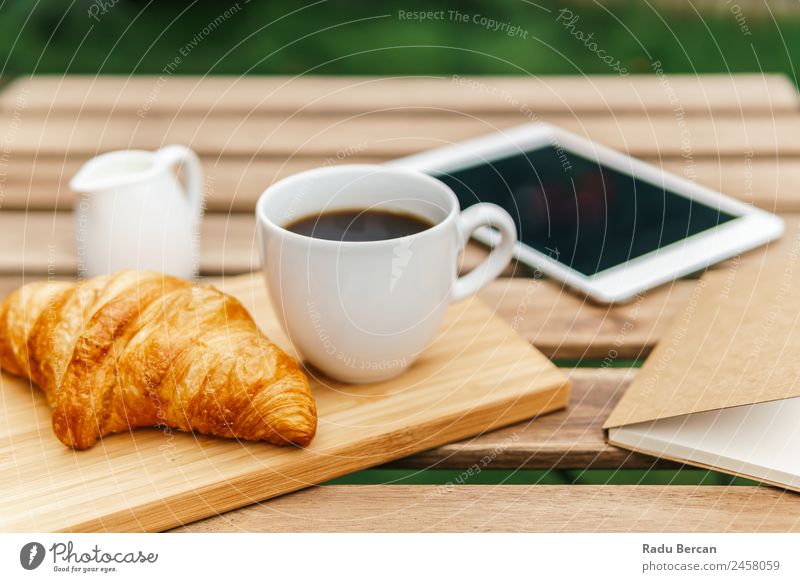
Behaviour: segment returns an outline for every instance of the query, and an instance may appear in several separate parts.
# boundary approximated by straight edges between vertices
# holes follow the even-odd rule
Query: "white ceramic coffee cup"
[[[261,195],[256,208],[261,259],[272,301],[293,344],[305,360],[332,378],[355,383],[385,380],[400,373],[418,358],[433,338],[450,303],[473,294],[500,274],[511,258],[516,239],[515,221],[500,207],[490,204],[475,204],[461,213],[456,195],[444,183],[417,171],[374,165],[344,165],[307,171],[276,182]],[[316,239],[283,228],[299,218],[342,209],[367,209],[408,213],[426,219],[434,226],[404,238],[366,242],[346,242]],[[473,231],[485,225],[497,229],[500,241],[482,263],[465,276],[457,277],[457,258]]]

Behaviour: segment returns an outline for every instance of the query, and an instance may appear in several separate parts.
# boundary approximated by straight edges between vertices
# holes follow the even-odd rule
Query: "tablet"
[[[514,255],[520,261],[604,303],[626,301],[647,290],[781,237],[784,225],[780,218],[646,163],[553,126],[537,123],[501,130],[493,134],[389,162],[393,166],[418,169],[440,179],[454,190],[463,209],[479,202],[491,202],[504,208],[515,220],[520,241]],[[491,246],[496,235],[488,228],[474,233],[477,240]]]

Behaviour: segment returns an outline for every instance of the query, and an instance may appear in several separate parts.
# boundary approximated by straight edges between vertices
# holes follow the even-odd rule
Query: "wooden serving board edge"
[[[307,458],[298,458],[296,475],[293,466],[283,466],[284,472],[299,476],[306,472],[313,473],[315,482],[322,482],[397,459],[397,441],[406,443],[403,454],[408,455],[480,434],[566,407],[571,394],[571,381],[567,379],[529,393],[519,394],[467,412],[457,411],[445,416],[358,443],[338,452],[344,462],[333,467],[317,466]],[[228,480],[222,487],[217,484],[178,494],[150,503],[79,523],[73,527],[58,531],[71,533],[90,532],[122,532],[161,531],[183,525],[253,503],[309,487],[308,483],[298,482],[296,487],[287,490],[285,483],[271,481],[268,468],[243,474]],[[446,437],[436,429],[442,424],[451,426]],[[367,448],[372,449],[369,455],[364,455]],[[359,461],[366,457],[370,462]],[[108,528],[106,522],[115,525]],[[163,511],[150,511],[157,508]]]

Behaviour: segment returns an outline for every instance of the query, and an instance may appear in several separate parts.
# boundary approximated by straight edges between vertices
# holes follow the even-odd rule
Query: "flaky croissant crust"
[[[31,379],[43,390],[53,411],[53,430],[62,443],[77,449],[88,449],[102,436],[139,427],[163,425],[185,431],[278,444],[308,445],[316,432],[316,407],[305,375],[296,362],[261,333],[245,308],[234,298],[210,286],[195,286],[183,280],[151,272],[123,271],[113,275],[92,278],[75,284],[62,282],[35,282],[14,291],[0,306],[0,368]]]

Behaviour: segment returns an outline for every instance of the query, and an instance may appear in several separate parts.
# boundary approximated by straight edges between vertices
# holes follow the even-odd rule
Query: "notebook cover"
[[[604,424],[606,435],[609,428],[689,414],[800,396],[800,252],[791,252],[788,257],[751,266],[709,272],[699,281],[685,308],[646,361],[636,378]]]

